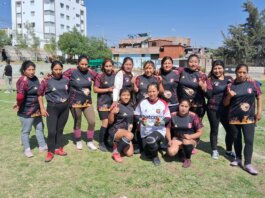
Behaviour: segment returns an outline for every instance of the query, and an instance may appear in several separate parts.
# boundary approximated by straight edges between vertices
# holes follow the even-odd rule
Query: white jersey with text
[[[171,118],[170,112],[167,104],[164,100],[160,99],[159,98],[156,102],[152,102],[147,99],[143,99],[137,106],[134,112],[134,115],[139,116],[140,116],[140,127],[141,137],[143,138],[147,136],[153,132],[156,131],[160,133],[165,137],[166,132],[166,128],[164,120],[166,118]]]

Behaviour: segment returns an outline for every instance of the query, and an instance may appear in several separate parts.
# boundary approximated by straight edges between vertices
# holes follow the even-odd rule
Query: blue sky
[[[242,8],[242,4],[247,0],[222,0],[220,1],[214,0],[131,0],[85,0],[87,11],[87,24],[88,36],[104,37],[110,45],[117,44],[122,38],[126,38],[128,34],[134,34],[146,32],[150,32],[151,36],[155,37],[172,36],[178,36],[191,38],[193,46],[203,46],[215,48],[222,45],[223,38],[221,32],[222,31],[226,33],[229,25],[234,25],[244,23],[247,15]],[[11,26],[11,17],[10,0],[0,0],[0,27],[4,27]],[[257,6],[260,11],[265,8],[265,0],[253,0],[252,2]]]

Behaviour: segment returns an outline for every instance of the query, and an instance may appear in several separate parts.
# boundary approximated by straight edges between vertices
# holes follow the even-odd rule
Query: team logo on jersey
[[[127,117],[127,113],[123,113],[124,118],[126,115]]]
[[[172,93],[168,90],[165,90],[164,93],[164,97],[168,99],[172,97]]]
[[[35,85],[34,89],[37,90],[38,89]]]
[[[84,95],[88,96],[90,92],[91,91],[87,88],[83,88],[85,89],[82,89],[82,91],[84,94]]]
[[[53,87],[52,91],[56,91],[56,88]]]
[[[107,80],[106,82],[105,80],[104,84],[108,84]]]
[[[128,82],[129,82],[130,79],[129,78],[125,78],[125,81]]]
[[[196,83],[197,82],[197,78],[193,78],[193,82]]]
[[[252,92],[252,88],[248,88],[247,91],[250,95]]]
[[[241,103],[240,106],[241,110],[245,112],[246,112],[250,109],[250,105],[247,103]]]
[[[176,124],[173,126],[176,128],[179,126]]]
[[[65,90],[68,90],[68,85],[65,85]]]
[[[171,77],[170,82],[173,83],[174,81],[173,77],[172,79]]]
[[[80,80],[79,76],[76,80],[79,81],[80,81]]]
[[[220,83],[218,82],[214,82],[215,87],[216,86],[219,86]]]
[[[161,110],[160,112],[160,109],[156,109],[156,113],[160,114]]]
[[[89,83],[91,80],[91,78],[89,76],[88,79]]]
[[[187,95],[192,96],[194,94],[194,90],[190,88],[185,87],[184,90],[187,94]]]
[[[188,123],[188,127],[189,129],[192,128],[192,123]]]
[[[180,77],[184,79],[186,77],[184,76]]]
[[[143,85],[145,83],[141,82],[140,85]]]

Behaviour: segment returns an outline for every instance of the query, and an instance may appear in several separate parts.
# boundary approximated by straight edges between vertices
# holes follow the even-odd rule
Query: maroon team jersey
[[[148,97],[147,94],[147,88],[149,84],[153,83],[157,83],[157,84],[159,83],[159,79],[157,77],[153,76],[139,75],[141,76],[137,76],[136,79],[135,83],[139,90],[136,94],[136,102],[138,103],[143,99],[147,98]]]
[[[172,127],[174,137],[179,137],[185,134],[192,134],[196,133],[197,130],[203,127],[203,125],[200,119],[195,113],[191,112],[184,116],[181,116],[177,113],[179,112],[175,112],[171,114],[171,129]]]
[[[99,88],[104,89],[109,88],[114,86],[115,73],[108,75],[104,73],[100,73],[102,74],[97,75],[94,86]],[[97,109],[100,111],[109,111],[109,109],[113,101],[112,98],[112,92],[109,92],[105,93],[98,93],[97,96]]]
[[[231,99],[229,107],[229,116],[228,114],[230,124],[250,124],[255,122],[255,100],[257,96],[261,95],[261,91],[259,86],[256,81],[252,81],[236,82],[236,81],[229,85],[228,84],[227,90],[231,89],[233,91],[237,94],[233,97]]]
[[[193,71],[188,68],[186,68],[180,67],[179,69],[180,77],[178,89],[179,97],[180,101],[182,99],[187,99],[191,101],[192,107],[203,107],[205,104],[204,94],[199,85],[199,81],[202,80],[202,81],[206,81],[207,77],[206,76],[203,72],[199,71]]]
[[[65,76],[70,79],[70,84],[69,82],[70,88],[70,105],[74,108],[80,108],[87,107],[91,106],[92,103],[91,92],[92,81],[96,81],[95,80],[97,73],[91,69],[87,69],[89,70],[83,72],[77,68],[73,68],[75,69],[69,69],[64,72]]]
[[[66,102],[69,98],[69,88],[68,90],[69,83],[69,79],[63,76],[59,79],[52,77],[50,79],[46,79],[42,80],[41,84],[38,91],[38,95],[44,96],[45,95],[47,101],[51,103],[61,103]]]
[[[38,100],[37,92],[39,88],[40,84],[38,79],[35,75],[33,78],[29,78],[25,76],[21,76],[18,80],[16,84],[17,92],[18,94],[22,94],[24,95],[24,99],[22,104],[19,108],[18,112],[18,116],[27,118],[41,116],[39,103]]]
[[[169,106],[173,105],[177,105],[179,100],[178,99],[177,91],[179,82],[179,73],[177,70],[173,70],[169,72],[161,72],[162,82],[164,89],[164,94],[160,97],[163,99],[167,102]]]
[[[224,79],[222,80],[215,78],[214,77],[207,80],[207,93],[206,93],[208,100],[207,104],[207,108],[211,110],[219,110],[220,108],[224,108],[223,103],[224,96],[226,95],[226,91],[228,84],[232,83],[233,82],[233,78],[230,76],[224,76]]]

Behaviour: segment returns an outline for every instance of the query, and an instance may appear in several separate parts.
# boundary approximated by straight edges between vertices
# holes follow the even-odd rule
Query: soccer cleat
[[[250,164],[244,166],[244,170],[246,171],[252,175],[257,175],[258,173],[258,171]]]
[[[62,147],[58,148],[60,149],[55,149],[55,153],[56,155],[65,156],[67,155],[67,152],[64,151]]]
[[[219,154],[217,150],[213,150],[212,155],[212,159],[217,160],[218,160]]]
[[[115,152],[117,153],[113,153],[112,156],[112,157],[114,160],[115,161],[119,163],[120,163],[124,160],[123,159],[120,154],[121,153]]]
[[[161,162],[160,161],[159,157],[157,157],[159,156],[155,157],[152,159],[153,163],[155,166],[159,166]]]
[[[241,159],[236,159],[229,164],[232,166],[242,166],[242,162]]]
[[[34,156],[30,148],[26,149],[25,148],[24,155],[29,158],[30,158]]]
[[[82,146],[82,141],[77,141],[76,143],[76,147],[78,150],[82,150],[83,144]]]
[[[54,155],[52,152],[48,152],[46,158],[45,157],[45,162],[49,162],[53,159]]]
[[[92,141],[88,141],[87,144],[88,148],[91,150],[97,150],[97,148]]]
[[[103,152],[107,152],[108,150],[105,144],[103,143],[99,143],[99,150]]]
[[[182,166],[183,168],[187,168],[191,166],[191,160],[189,159],[185,159]]]
[[[236,154],[232,151],[226,151],[225,154],[227,156],[235,159],[236,158]]]
[[[194,154],[198,153],[198,151],[195,147],[194,149],[193,147],[192,154]]]

